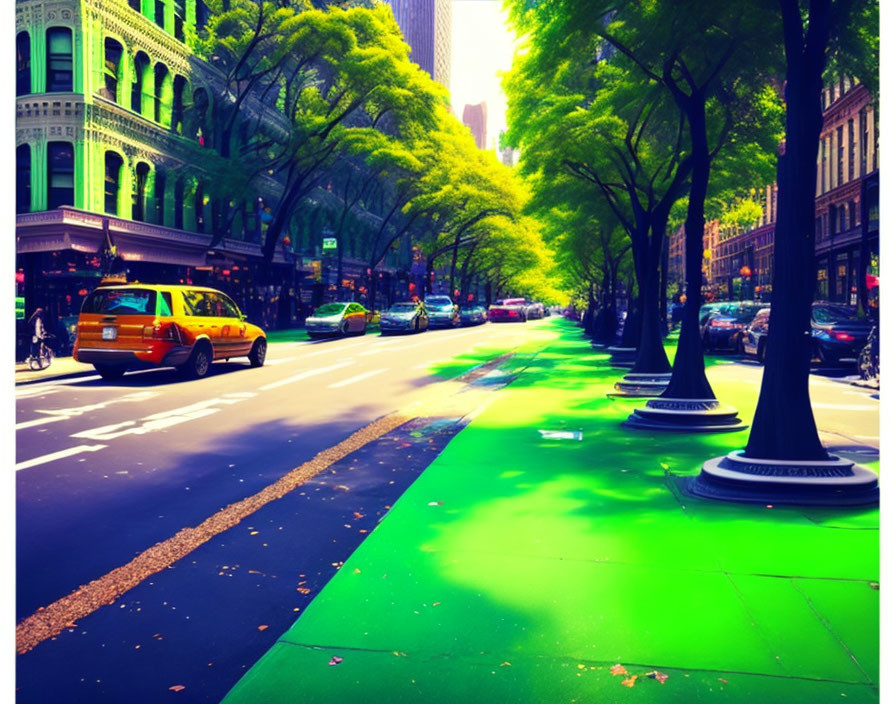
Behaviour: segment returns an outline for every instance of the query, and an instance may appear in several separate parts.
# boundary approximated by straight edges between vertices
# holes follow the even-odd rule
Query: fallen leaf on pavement
[[[666,680],[670,677],[666,674],[658,671],[652,671],[645,676],[655,679],[661,683],[661,684],[665,684]]]
[[[726,679],[722,678],[718,678],[719,681],[726,684],[729,682]]]
[[[335,490],[349,491],[349,487],[348,487],[344,485],[337,485],[332,488]]]
[[[639,675],[632,675],[622,681],[622,685],[630,688],[633,687]]]
[[[252,531],[251,530],[250,535],[256,535],[260,532],[258,531]]]
[[[356,519],[360,519],[364,517],[364,515],[359,512],[355,511],[354,513],[353,511],[353,515]]]
[[[169,687],[169,690],[172,691],[177,692],[181,691],[185,689],[185,685],[176,685]]]
[[[500,664],[500,668],[501,667],[511,666],[511,663],[507,661],[504,662]]]
[[[334,666],[339,664],[343,662],[343,658],[342,658],[338,656],[333,656],[329,662],[328,664],[331,666]]]
[[[627,674],[626,668],[620,664],[616,664],[610,668],[610,673],[613,675],[622,675]]]
[[[429,506],[439,506],[444,504],[444,502],[442,501],[433,501],[428,503]]]
[[[260,631],[263,631],[267,629],[268,627],[268,625],[260,625],[256,628]]]

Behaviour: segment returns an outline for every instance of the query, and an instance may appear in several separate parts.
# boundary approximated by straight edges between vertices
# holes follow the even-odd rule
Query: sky
[[[486,101],[488,110],[487,141],[488,147],[496,146],[499,132],[506,128],[505,114],[506,102],[497,72],[510,70],[512,62],[515,34],[505,26],[506,13],[502,9],[501,0],[453,0],[451,73],[450,88],[452,108],[457,118],[462,119],[464,105]]]

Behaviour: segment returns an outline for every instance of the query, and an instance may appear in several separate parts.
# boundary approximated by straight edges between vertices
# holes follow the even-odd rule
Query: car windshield
[[[449,297],[443,296],[438,297],[431,297],[426,299],[426,305],[430,307],[449,307],[453,305],[452,301]]]
[[[148,289],[126,288],[128,289],[98,289],[89,295],[85,300],[81,310],[82,313],[91,313],[117,315],[139,314],[148,315],[155,315],[156,309],[156,291]]]
[[[721,312],[725,316],[733,318],[736,322],[749,322],[756,316],[758,308],[754,306],[746,306],[742,307],[728,307]]]
[[[465,312],[471,312],[481,310],[483,306],[480,304],[466,304],[461,306],[461,310]]]
[[[396,313],[405,313],[414,312],[417,307],[415,303],[409,302],[403,303],[395,303],[389,308],[389,312]]]
[[[314,316],[330,316],[339,314],[343,312],[347,304],[335,303],[330,303],[318,307],[314,312]]]
[[[825,305],[813,306],[812,311],[812,318],[816,323],[825,324],[830,324],[840,322],[858,320],[857,309],[847,306]]]

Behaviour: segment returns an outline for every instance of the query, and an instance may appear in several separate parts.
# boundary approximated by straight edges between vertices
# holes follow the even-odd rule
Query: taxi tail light
[[[144,327],[144,338],[149,337],[155,340],[160,340],[181,343],[182,337],[180,329],[177,323],[158,323],[152,326],[148,326]]]
[[[852,341],[855,339],[853,335],[843,332],[838,332],[834,334],[835,339],[839,341],[845,341],[847,342]]]
[[[710,323],[711,327],[731,329],[738,328],[738,329],[743,327],[742,325],[726,320],[720,320],[716,319],[718,320],[714,320]]]

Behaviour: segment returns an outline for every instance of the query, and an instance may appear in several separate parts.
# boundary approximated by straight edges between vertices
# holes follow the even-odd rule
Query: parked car
[[[395,332],[421,332],[427,329],[429,322],[428,314],[422,303],[408,301],[395,303],[385,312],[381,314],[380,325],[381,334],[385,335]]]
[[[526,315],[527,319],[541,319],[545,317],[545,308],[542,302],[527,302]]]
[[[817,302],[812,304],[811,325],[811,333],[813,341],[813,355],[823,364],[834,365],[847,362],[852,363],[856,361],[867,341],[873,326],[872,322],[866,319],[859,319],[856,307],[843,304]]]
[[[460,307],[460,319],[461,325],[466,326],[478,325],[487,322],[488,318],[487,310],[483,304],[476,303],[474,304],[465,304]]]
[[[191,378],[206,377],[213,360],[247,356],[252,367],[264,365],[267,343],[263,329],[246,322],[246,317],[226,294],[207,287],[131,283],[100,286],[85,298],[78,321],[73,356],[77,361],[92,364],[104,379],[120,378],[127,369],[160,366],[174,366]]]
[[[460,323],[460,316],[458,307],[448,295],[426,295],[424,303],[429,319],[429,325],[434,328],[439,327],[457,327]]]
[[[770,309],[766,307],[759,310],[748,325],[744,329],[741,336],[741,353],[747,356],[754,356],[760,364],[764,364],[767,340]]]
[[[491,322],[526,322],[527,318],[527,306],[524,298],[507,298],[498,300],[488,308],[488,317]]]
[[[313,315],[305,319],[305,327],[309,336],[313,339],[329,336],[347,336],[351,334],[362,335],[366,332],[369,316],[369,311],[360,304],[353,302],[335,302],[322,305],[315,310]]]
[[[741,337],[743,332],[761,308],[761,304],[753,302],[726,304],[710,313],[701,332],[704,350],[711,352],[726,350],[739,351]]]
[[[731,302],[713,302],[711,303],[707,303],[701,306],[699,314],[699,324],[702,336],[704,328],[707,323],[710,316],[711,315],[725,306],[731,305]]]
[[[866,343],[862,349],[857,360],[857,372],[860,378],[866,381],[879,381],[880,367],[880,359],[879,336],[878,326],[873,326],[870,332]]]

